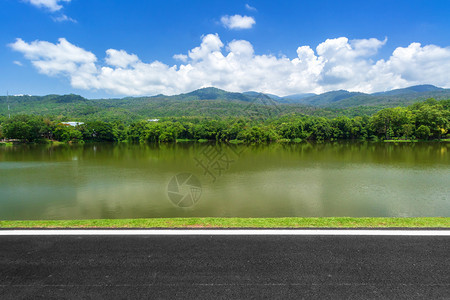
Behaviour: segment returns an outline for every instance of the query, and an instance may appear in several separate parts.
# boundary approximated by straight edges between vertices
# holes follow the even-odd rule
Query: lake
[[[187,143],[153,145],[111,144],[61,145],[20,145],[0,147],[0,220],[42,219],[138,218],[159,217],[328,217],[335,216],[364,217],[428,217],[435,216],[450,217],[450,180],[449,143],[407,143],[330,142],[324,143],[277,144],[244,146],[223,144]]]

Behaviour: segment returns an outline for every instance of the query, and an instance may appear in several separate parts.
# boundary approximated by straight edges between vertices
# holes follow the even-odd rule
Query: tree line
[[[155,121],[142,120],[128,124],[120,120],[110,121],[92,121],[76,126],[66,125],[56,120],[35,115],[17,115],[10,118],[3,117],[0,121],[0,139],[13,139],[25,142],[38,142],[44,140],[52,140],[77,143],[90,142],[174,142],[181,139],[190,140],[238,141],[249,143],[260,143],[269,142],[311,140],[315,141],[336,140],[368,140],[413,139],[427,140],[448,138],[450,123],[450,100],[437,101],[432,99],[406,107],[385,108],[370,116],[357,116],[352,118],[345,116],[333,118],[319,117],[293,113],[279,117],[265,118],[252,116],[244,117],[218,117],[214,118],[196,117],[168,117]]]

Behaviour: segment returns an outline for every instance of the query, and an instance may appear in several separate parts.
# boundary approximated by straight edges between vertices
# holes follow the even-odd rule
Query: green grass
[[[437,217],[423,218],[360,218],[340,217],[318,218],[299,218],[293,217],[291,218],[161,218],[139,219],[106,219],[84,220],[47,220],[25,221],[0,221],[0,228],[392,228],[399,227],[422,228],[428,227],[437,228],[450,228],[450,218]]]
[[[450,139],[441,139],[427,140],[423,140],[413,139],[415,140],[407,139],[391,139],[389,140],[382,140],[385,142],[392,143],[405,142],[409,143],[418,142],[450,142]]]
[[[413,140],[407,139],[405,140],[384,140],[384,142],[395,143],[402,142],[406,142],[408,143],[413,142],[417,142],[420,140]]]
[[[233,139],[235,140],[230,140],[229,143],[232,144],[241,144],[245,142],[243,140]]]

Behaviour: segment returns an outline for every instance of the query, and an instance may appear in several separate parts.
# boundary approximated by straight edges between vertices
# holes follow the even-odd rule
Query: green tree
[[[277,125],[277,132],[280,136],[281,138],[286,139],[290,139],[303,138],[305,137],[304,130],[304,125],[302,121],[303,120],[291,120]]]
[[[351,119],[345,116],[341,116],[332,120],[332,125],[334,129],[334,137],[338,139],[349,139],[353,137],[352,130],[353,126],[352,121]]]
[[[384,109],[376,113],[370,120],[370,125],[372,129],[379,137],[383,137],[387,139],[394,137],[399,137],[403,135],[404,131],[403,125],[410,124],[413,118],[413,115],[408,109],[400,107],[395,108],[390,108]]]
[[[327,119],[323,117],[315,118],[317,117],[311,117],[313,118],[308,118],[306,123],[305,124],[305,130],[309,133],[309,137],[308,138],[312,140],[322,141],[331,139],[333,132],[333,128],[332,128],[330,120]]]
[[[117,141],[117,138],[114,133],[114,129],[112,124],[101,121],[95,121],[91,122],[87,122],[84,126],[79,126],[83,134],[83,139],[98,142],[110,142]]]
[[[82,133],[74,127],[69,125],[62,124],[58,124],[53,131],[53,135],[56,140],[66,142],[70,141],[77,142],[81,142],[83,137]]]
[[[127,129],[125,125],[121,122],[120,121],[116,121],[112,123],[113,129],[113,134],[115,138],[116,141],[121,141],[119,142],[126,141],[128,137],[127,134]]]
[[[417,127],[416,134],[416,136],[420,139],[426,140],[429,139],[430,135],[430,128],[428,126],[424,125],[420,125],[418,129]]]
[[[148,125],[148,121],[141,121],[134,123],[130,124],[129,128],[127,133],[129,141],[134,142],[144,142],[145,140],[145,132]]]
[[[23,140],[29,142],[34,142],[42,138],[43,130],[44,132],[45,125],[41,117],[25,115],[18,115],[6,121],[3,127],[5,137],[12,139],[18,139]]]
[[[444,109],[442,105],[430,105],[424,104],[418,109],[414,111],[415,117],[416,128],[418,128],[422,125],[427,126],[430,130],[431,137],[436,138],[440,138],[448,132],[449,128],[450,120],[450,116],[449,111]]]
[[[276,141],[279,137],[273,129],[266,127],[262,127],[254,126],[250,128],[244,128],[244,130],[243,131],[239,133],[238,138],[239,139],[249,143],[263,143],[272,141]]]

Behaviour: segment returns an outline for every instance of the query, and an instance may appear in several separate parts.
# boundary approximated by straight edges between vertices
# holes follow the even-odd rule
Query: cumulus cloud
[[[18,66],[23,66],[23,64],[19,61],[16,60],[12,62]]]
[[[67,76],[71,81],[72,86],[79,88],[86,89],[92,88],[92,84],[89,84],[89,80],[96,80],[97,68],[95,64],[97,60],[96,56],[92,53],[74,45],[69,42],[64,38],[60,38],[56,44],[44,41],[36,41],[29,43],[24,42],[22,39],[18,39],[10,45],[13,49],[24,54],[25,58],[29,59],[33,65],[40,73],[51,76],[56,76],[60,75]]]
[[[297,56],[293,58],[282,56],[256,54],[250,41],[236,40],[224,44],[217,34],[209,34],[202,37],[201,44],[184,54],[177,54],[173,57],[181,62],[177,65],[170,66],[159,61],[143,62],[134,54],[129,54],[124,50],[108,49],[103,63],[93,53],[75,45],[63,38],[54,43],[43,41],[26,42],[19,38],[9,46],[24,55],[40,73],[52,76],[66,76],[74,88],[102,90],[118,95],[133,95],[174,94],[191,91],[206,86],[213,86],[231,91],[244,91],[253,90],[281,95],[308,92],[319,93],[339,89],[344,89],[352,91],[374,92],[426,83],[433,84],[443,87],[450,87],[450,48],[413,43],[406,47],[397,47],[389,58],[376,61],[372,59],[379,49],[384,46],[388,40],[368,39],[350,40],[344,37],[329,39],[319,44],[315,49],[308,45],[303,45],[297,48]]]
[[[173,58],[176,60],[183,61],[181,62],[186,62],[188,60],[188,56],[183,54],[177,54],[173,55]]]
[[[125,68],[138,62],[139,58],[134,54],[128,54],[125,50],[121,50],[110,49],[106,50],[106,59],[107,64],[114,67]]]
[[[62,9],[63,7],[60,3],[66,2],[70,2],[72,0],[27,0],[25,1],[39,8],[44,8],[49,10],[52,12],[58,11]]]
[[[202,37],[202,42],[200,46],[193,49],[189,51],[189,55],[188,55],[193,61],[204,60],[209,58],[209,56],[216,56],[221,54],[219,52],[223,46],[223,44],[218,35],[218,34],[212,35],[214,34],[209,34],[207,35]]]
[[[226,15],[221,18],[221,22],[223,26],[229,29],[250,29],[256,23],[253,17],[237,15],[229,16]]]

